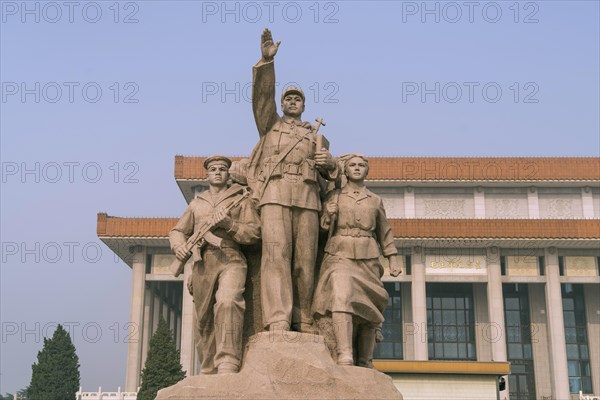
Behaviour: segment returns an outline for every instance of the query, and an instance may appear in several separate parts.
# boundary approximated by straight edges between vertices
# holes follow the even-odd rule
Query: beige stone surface
[[[187,378],[175,385],[160,391],[155,400],[210,399],[360,399],[402,399],[402,395],[395,387],[390,377],[373,369],[350,366],[337,366],[331,357],[322,337],[316,335],[293,332],[276,333],[262,332],[251,337],[247,346],[241,371],[237,374],[200,375]]]

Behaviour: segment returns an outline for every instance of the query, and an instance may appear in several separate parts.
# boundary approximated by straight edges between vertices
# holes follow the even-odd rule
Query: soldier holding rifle
[[[245,308],[244,294],[247,268],[247,261],[240,248],[240,244],[254,244],[260,239],[260,219],[244,188],[236,184],[228,186],[230,160],[222,156],[213,156],[205,159],[204,166],[207,171],[209,189],[192,200],[177,224],[171,231],[169,236],[171,247],[177,258],[172,269],[176,276],[181,272],[181,266],[193,255],[194,262],[190,290],[193,294],[196,315],[195,340],[197,350],[201,363],[201,373],[234,373],[239,371],[242,352],[243,319]]]

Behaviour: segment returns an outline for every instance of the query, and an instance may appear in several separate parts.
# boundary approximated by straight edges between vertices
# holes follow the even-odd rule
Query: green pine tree
[[[161,318],[156,331],[150,341],[146,362],[141,377],[142,383],[137,396],[137,400],[154,400],[159,389],[173,385],[183,379],[185,375],[180,362],[180,352],[176,349],[176,345],[171,332],[163,318]]]
[[[44,338],[44,348],[38,353],[37,362],[32,365],[32,379],[27,391],[29,400],[59,400],[74,399],[80,385],[79,360],[74,346],[69,335],[59,323],[51,339]]]

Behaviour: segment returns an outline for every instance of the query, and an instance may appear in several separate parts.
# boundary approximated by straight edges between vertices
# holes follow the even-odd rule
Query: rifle
[[[210,232],[215,226],[211,224],[209,219],[195,232],[188,239],[184,245],[186,252],[190,254],[182,260],[176,258],[169,267],[174,276],[177,277],[183,272],[185,265],[191,256],[190,251],[194,254],[194,261],[201,261],[200,249],[206,241],[220,248],[221,239],[215,236]],[[230,204],[225,209],[226,213],[236,207],[245,199],[249,196],[249,191],[245,188],[243,188],[242,196]]]

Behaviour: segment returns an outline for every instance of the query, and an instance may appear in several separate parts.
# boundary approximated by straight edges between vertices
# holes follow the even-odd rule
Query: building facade
[[[405,271],[398,277],[384,276],[384,284],[390,295],[383,332],[385,339],[376,349],[376,367],[392,376],[406,398],[432,398],[435,387],[455,391],[456,398],[477,398],[496,390],[497,376],[505,375],[507,389],[499,393],[499,398],[522,399],[561,399],[578,398],[579,392],[600,395],[600,158],[371,158],[367,187],[382,197]],[[130,322],[139,339],[128,344],[126,391],[135,391],[144,363],[150,337],[162,314],[174,332],[184,370],[194,374],[197,370],[193,340],[193,303],[183,284],[191,272],[188,264],[182,277],[174,278],[167,269],[173,258],[169,249],[168,234],[178,218],[119,218],[100,213],[97,229],[99,238],[132,268],[132,289]],[[201,157],[176,156],[175,161],[175,179],[187,202],[207,187]]]

